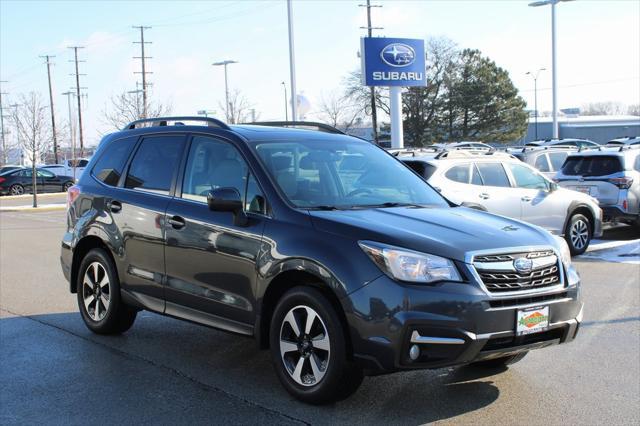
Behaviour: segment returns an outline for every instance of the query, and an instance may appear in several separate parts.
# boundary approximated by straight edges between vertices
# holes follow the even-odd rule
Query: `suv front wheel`
[[[295,397],[305,402],[316,404],[325,403],[345,398],[354,392],[359,386],[363,379],[362,371],[352,364],[348,359],[346,339],[338,314],[332,305],[322,293],[315,289],[307,287],[295,287],[283,295],[276,307],[271,321],[270,332],[270,348],[274,365],[279,379],[287,391]]]
[[[592,236],[591,225],[590,220],[582,214],[577,213],[572,215],[565,230],[565,239],[569,246],[570,251],[572,255],[579,255],[584,253],[588,247]]]
[[[80,266],[77,281],[77,297],[79,309],[86,326],[92,331],[98,334],[118,334],[127,331],[133,324],[137,315],[137,311],[123,303],[120,297],[120,289],[117,272],[107,253],[101,249],[91,249],[84,258]]]

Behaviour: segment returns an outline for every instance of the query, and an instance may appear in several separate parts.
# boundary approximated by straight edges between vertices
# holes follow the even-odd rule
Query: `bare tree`
[[[618,102],[608,101],[603,102],[594,102],[583,105],[580,112],[581,115],[589,116],[600,115],[621,115],[627,112],[625,107],[622,103]]]
[[[253,105],[248,100],[240,91],[236,89],[229,94],[229,99],[228,114],[230,124],[244,123],[253,119],[252,115]],[[228,111],[223,102],[218,104],[222,111]]]
[[[354,104],[350,98],[339,94],[334,90],[327,94],[323,93],[321,97],[318,115],[321,120],[335,127],[340,128],[347,133],[364,115],[364,109],[362,104]]]
[[[629,115],[636,116],[640,116],[640,104],[634,104],[628,106],[627,113]]]
[[[111,97],[109,105],[103,110],[103,122],[117,130],[121,129],[129,123],[136,120],[143,118],[143,108],[141,95],[137,93],[130,93],[126,91]],[[157,102],[148,102],[147,107],[147,118],[152,118],[165,116],[171,114],[172,106],[169,104],[164,104]]]
[[[362,109],[367,115],[371,114],[370,108],[371,94],[369,87],[363,85],[361,80],[362,76],[360,71],[350,72],[344,80],[343,84],[345,88],[345,97],[349,98],[355,105],[361,105]],[[383,87],[375,87],[376,107],[382,110],[385,114],[389,115],[390,111],[388,89]]]
[[[19,136],[20,144],[25,153],[29,156],[32,164],[32,177],[33,207],[37,207],[37,188],[36,184],[37,172],[36,165],[46,154],[52,142],[52,134],[49,121],[46,112],[47,106],[39,93],[32,92],[27,95],[21,95],[18,106],[14,109],[13,118]]]

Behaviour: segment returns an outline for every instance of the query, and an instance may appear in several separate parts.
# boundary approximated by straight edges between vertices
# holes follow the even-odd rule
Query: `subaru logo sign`
[[[380,54],[383,61],[388,65],[395,67],[405,67],[411,65],[415,60],[416,55],[413,49],[408,45],[401,43],[392,43],[383,48]]]
[[[426,63],[424,40],[416,39],[379,37],[362,37],[361,42],[361,49],[362,71],[363,83],[369,86],[403,87],[426,86]]]
[[[529,273],[532,271],[533,267],[533,262],[531,259],[525,258],[518,258],[513,261],[513,265],[515,269],[517,272],[522,274]]]

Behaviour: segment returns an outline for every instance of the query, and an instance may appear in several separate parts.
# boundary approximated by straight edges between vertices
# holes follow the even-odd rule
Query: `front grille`
[[[479,275],[487,290],[493,293],[504,293],[514,291],[530,290],[553,286],[561,283],[559,263],[557,258],[552,250],[540,250],[523,253],[512,253],[476,256],[473,260]],[[530,272],[518,272],[513,264],[515,260],[520,258],[525,258],[533,261],[534,267]]]

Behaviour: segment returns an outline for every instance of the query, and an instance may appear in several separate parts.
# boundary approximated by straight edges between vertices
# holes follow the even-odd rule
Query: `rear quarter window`
[[[436,167],[428,163],[421,161],[405,161],[404,163],[412,169],[421,176],[427,180],[432,176],[436,169]]]
[[[105,149],[93,168],[92,171],[93,176],[107,185],[116,186],[119,180],[126,162],[137,139],[134,137],[112,141]]]

